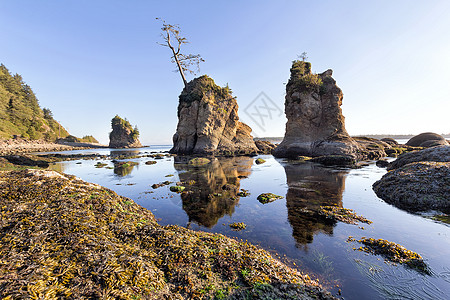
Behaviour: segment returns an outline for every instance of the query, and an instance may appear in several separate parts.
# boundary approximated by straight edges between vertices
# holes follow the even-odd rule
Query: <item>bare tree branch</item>
[[[187,81],[184,73],[188,72],[192,74],[196,74],[192,68],[195,67],[198,73],[200,71],[199,64],[205,60],[198,53],[197,55],[189,54],[187,55],[180,53],[181,49],[181,45],[189,43],[185,37],[180,36],[180,29],[178,25],[174,24],[167,24],[164,20],[160,18],[156,18],[157,20],[161,20],[163,24],[161,30],[165,33],[160,33],[164,43],[157,42],[157,44],[170,48],[172,52],[171,62],[176,64],[185,86],[187,85]],[[176,45],[172,45],[172,41],[176,41]]]

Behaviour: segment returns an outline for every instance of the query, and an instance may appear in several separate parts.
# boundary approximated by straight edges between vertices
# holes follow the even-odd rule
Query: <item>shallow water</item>
[[[385,170],[377,167],[372,163],[365,167],[353,170],[326,168],[316,164],[292,162],[276,159],[268,154],[255,157],[217,158],[204,167],[194,167],[187,164],[187,160],[181,157],[158,159],[154,165],[146,165],[144,162],[155,159],[147,157],[131,159],[139,164],[121,171],[113,169],[114,164],[109,160],[99,161],[107,163],[106,167],[96,169],[94,165],[100,160],[84,160],[56,163],[52,168],[107,187],[151,210],[162,225],[175,224],[193,229],[220,233],[257,244],[271,252],[289,265],[296,267],[317,279],[337,297],[339,288],[344,299],[447,299],[450,294],[450,226],[421,216],[408,213],[386,203],[377,197],[370,186],[384,174]],[[422,255],[432,274],[427,275],[401,265],[386,264],[382,257],[369,254],[351,249],[361,245],[356,242],[347,242],[348,236],[381,238],[398,243]],[[351,209],[374,222],[370,225],[364,224],[354,225],[338,222],[327,222],[313,217],[304,211],[331,204]],[[120,151],[108,149],[71,151],[62,153],[96,153],[116,156],[122,153],[147,154],[153,151],[166,151],[170,146],[154,146],[154,147]],[[154,189],[150,186],[167,180],[174,182],[195,180],[195,184],[186,188],[193,192],[182,199],[180,194],[170,192],[169,185]],[[267,204],[262,204],[256,199],[259,194],[269,192],[285,197]],[[248,197],[236,196],[237,191],[221,189],[226,184],[232,184],[251,193]],[[244,222],[248,227],[241,231],[233,231],[228,225],[233,222]],[[267,161],[257,166],[254,161],[260,157]]]

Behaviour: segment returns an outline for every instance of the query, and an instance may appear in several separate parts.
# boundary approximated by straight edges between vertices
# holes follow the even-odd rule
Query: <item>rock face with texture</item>
[[[169,152],[179,154],[205,154],[220,155],[249,154],[259,152],[251,135],[251,128],[247,125],[239,121],[237,100],[232,96],[229,87],[222,88],[216,85],[212,79],[205,75],[191,81],[183,90],[179,98],[178,115],[179,120],[176,132],[173,137],[174,146]]]
[[[255,143],[260,153],[265,154],[271,154],[273,150],[276,146],[272,143],[270,141],[262,140],[256,140]]]
[[[401,155],[394,161],[389,164],[388,169],[389,170],[397,169],[405,165],[410,163],[427,161],[442,162],[450,162],[450,146],[439,146],[417,151],[405,153]]]
[[[429,132],[425,132],[427,133],[422,133],[411,138],[411,139],[405,144],[409,146],[420,147],[432,147],[442,145],[448,145],[448,143],[443,136],[440,135],[435,133]]]
[[[332,77],[332,70],[328,70],[320,74],[313,74],[311,71],[311,63],[303,61],[294,61],[291,70],[291,75],[288,83],[286,87],[285,108],[285,113],[288,120],[286,126],[286,132],[283,140],[273,153],[277,157],[293,157],[301,155],[306,156],[339,155],[346,155],[358,157],[361,149],[357,142],[349,136],[345,128],[341,107],[343,94],[340,88],[336,85],[336,81]]]
[[[138,148],[143,146],[138,139],[139,133],[137,127],[133,128],[129,122],[129,121],[122,119],[117,115],[111,120],[112,130],[110,134],[110,139],[109,148]]]
[[[450,213],[450,146],[440,146],[402,154],[393,162],[389,164],[388,170],[392,170],[386,174],[379,180],[373,184],[373,189],[378,196],[387,202],[406,210],[413,211],[417,211],[433,209],[442,211],[445,213]]]
[[[386,174],[378,181],[373,184],[373,189],[378,197],[400,208],[410,211],[439,210],[445,213],[450,213],[450,162],[443,162],[423,161],[408,164]]]

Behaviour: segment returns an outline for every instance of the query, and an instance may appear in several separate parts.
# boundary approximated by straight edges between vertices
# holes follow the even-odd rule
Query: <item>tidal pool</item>
[[[189,165],[187,157],[164,157],[160,159],[141,157],[124,160],[136,162],[119,169],[111,160],[126,154],[140,156],[168,150],[170,146],[154,146],[147,148],[124,150],[101,149],[60,152],[65,154],[90,153],[108,155],[110,159],[68,161],[54,164],[52,168],[107,187],[152,211],[161,225],[175,224],[197,230],[219,233],[259,245],[290,266],[296,267],[317,279],[333,294],[348,299],[447,299],[450,294],[450,226],[423,215],[411,214],[386,203],[375,195],[370,186],[387,171],[375,166],[374,161],[359,169],[340,169],[323,167],[317,164],[276,159],[271,156],[215,158],[207,165],[197,167]],[[420,254],[430,270],[428,275],[402,265],[387,264],[382,257],[354,250],[362,245],[346,241],[350,235],[357,239],[362,237],[381,238],[394,242]],[[370,225],[362,223],[355,225],[326,220],[309,213],[324,205],[335,205],[350,209],[374,222]],[[260,193],[272,193],[285,197],[264,205],[256,199]],[[170,187],[181,181],[192,184],[184,184],[189,192],[182,195],[170,191]],[[242,222],[247,225],[244,230],[236,231],[228,226],[234,222]],[[173,183],[153,189],[151,185],[165,181]],[[251,194],[242,198],[237,193],[243,189]],[[267,161],[259,166],[254,162],[259,157]],[[99,162],[107,164],[100,168],[94,166]],[[156,161],[156,164],[144,164],[149,161]]]

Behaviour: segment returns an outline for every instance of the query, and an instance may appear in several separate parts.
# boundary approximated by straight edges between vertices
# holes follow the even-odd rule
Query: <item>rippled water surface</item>
[[[69,161],[55,164],[53,168],[109,188],[151,210],[162,225],[176,224],[193,229],[220,233],[257,244],[273,253],[290,266],[297,267],[317,279],[337,297],[339,290],[345,299],[449,299],[450,291],[450,226],[422,216],[411,214],[396,208],[376,197],[370,186],[386,172],[373,164],[354,170],[326,168],[316,164],[293,162],[276,159],[269,155],[255,157],[215,158],[210,164],[200,167],[190,166],[186,157],[166,157],[159,159],[144,157],[129,159],[139,164],[128,168],[116,169],[110,159]],[[355,242],[347,242],[348,236],[381,238],[398,243],[420,254],[431,270],[431,274],[422,274],[405,266],[385,263],[382,257],[352,250],[360,245]],[[350,209],[372,221],[371,225],[363,224],[355,225],[318,219],[307,212],[316,209],[322,205],[336,205]],[[97,153],[114,157],[121,154],[147,155],[152,151],[166,151],[170,146],[156,146],[148,148],[116,151],[107,149],[75,151],[63,153]],[[195,181],[194,185],[186,186],[192,193],[184,196],[170,191],[169,187],[180,181]],[[285,197],[267,204],[261,204],[257,199],[257,195],[269,192]],[[233,222],[243,222],[248,225],[244,231],[233,231],[228,225]],[[170,180],[172,184],[153,189],[150,185]],[[251,194],[246,197],[236,196],[240,189],[248,190]],[[100,161],[106,163],[106,167],[96,169],[95,164]],[[226,184],[236,185],[237,190],[223,189]],[[260,157],[267,161],[259,166],[254,161]],[[145,162],[155,160],[156,164],[146,166]]]

